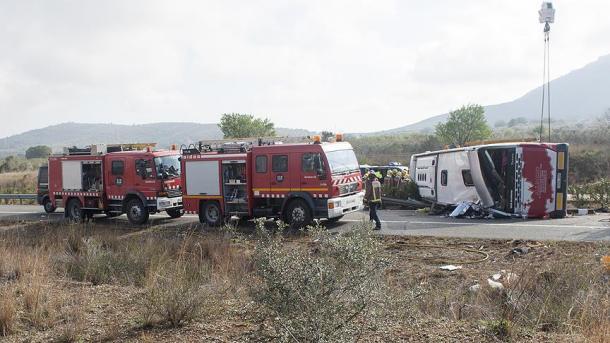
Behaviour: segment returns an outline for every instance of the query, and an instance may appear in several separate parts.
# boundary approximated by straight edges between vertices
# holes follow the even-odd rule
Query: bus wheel
[[[81,204],[79,199],[75,198],[72,198],[68,203],[66,209],[67,213],[66,213],[68,218],[73,222],[78,223],[83,222],[84,216],[84,215]]]
[[[51,213],[55,212],[56,208],[52,203],[49,198],[45,198],[43,201],[43,207],[45,212],[47,213]]]
[[[182,216],[183,216],[184,212],[182,209],[169,209],[165,211],[170,217],[176,219],[174,218],[178,218]]]
[[[201,223],[206,223],[208,226],[215,227],[220,225],[222,221],[222,215],[219,204],[213,201],[211,202],[207,202],[202,205],[200,211],[199,215]]]
[[[134,199],[129,200],[127,204],[127,215],[129,222],[135,225],[141,225],[147,222],[149,215],[148,211],[140,199],[132,198]]]
[[[312,220],[312,215],[308,205],[303,200],[299,199],[295,199],[288,204],[285,214],[285,218],[288,224],[293,228],[300,228],[306,226],[310,224]]]

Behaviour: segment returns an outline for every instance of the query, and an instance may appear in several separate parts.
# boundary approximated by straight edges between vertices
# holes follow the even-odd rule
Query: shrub
[[[321,227],[310,228],[310,234],[313,240],[309,248],[297,248],[285,245],[281,237],[277,234],[268,233],[260,220],[257,224],[258,239],[256,245],[254,257],[255,270],[259,280],[252,284],[251,293],[254,299],[272,319],[272,325],[282,340],[305,342],[340,341],[352,340],[358,327],[362,327],[361,321],[372,320],[376,302],[381,295],[383,263],[379,253],[379,245],[370,230],[370,225],[364,222],[354,226],[353,231],[332,236]]]
[[[608,209],[610,202],[610,179],[600,179],[599,181],[589,184],[588,187],[590,195],[593,201],[603,209]]]
[[[145,324],[149,325],[155,323],[168,324],[173,327],[177,327],[188,321],[204,316],[211,307],[216,290],[212,287],[210,271],[207,266],[196,263],[186,254],[182,254],[176,261],[168,261],[154,267],[149,271],[145,286],[145,292],[143,300],[142,315]]]
[[[74,233],[69,236],[66,245],[67,259],[64,265],[68,276],[78,281],[88,281],[95,285],[114,283],[129,285],[141,285],[145,277],[147,266],[158,256],[162,254],[162,248],[150,241],[124,241],[120,242],[115,239],[104,239],[92,237],[86,238]]]

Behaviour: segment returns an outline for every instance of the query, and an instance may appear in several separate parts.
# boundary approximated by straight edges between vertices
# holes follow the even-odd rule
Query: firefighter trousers
[[[374,221],[375,223],[375,228],[380,229],[381,227],[381,222],[379,218],[377,213],[377,209],[379,206],[379,202],[370,202],[369,205],[369,213],[370,221]]]

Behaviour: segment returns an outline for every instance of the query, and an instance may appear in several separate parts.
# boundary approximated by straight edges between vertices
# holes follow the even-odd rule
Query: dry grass
[[[256,261],[257,240],[250,234],[194,232],[191,227],[177,228],[148,227],[135,232],[111,225],[88,224],[82,225],[16,223],[0,227],[0,329],[11,338],[22,337],[27,341],[71,341],[128,340],[179,341],[192,336],[204,340],[245,341],[272,337],[282,330],[274,324],[295,325],[306,314],[296,309],[280,320],[268,317],[283,313],[282,299],[296,299],[314,318],[316,312],[330,313],[354,299],[354,291],[324,293],[324,289],[341,290],[343,285],[358,287],[358,283],[344,282],[358,277],[359,265],[373,266],[382,261],[387,268],[379,288],[388,295],[366,304],[368,312],[385,320],[373,325],[365,317],[356,315],[351,323],[356,328],[343,336],[349,340],[351,333],[361,334],[361,341],[448,341],[515,340],[584,341],[601,342],[610,341],[610,277],[593,256],[608,253],[610,246],[587,243],[559,243],[537,248],[520,258],[508,259],[504,256],[514,246],[508,242],[412,238],[373,238],[381,244],[381,249],[368,250],[369,244],[360,246],[348,236],[287,235],[278,241],[277,251],[268,251],[268,269]],[[491,255],[489,259],[454,272],[441,271],[432,259],[445,254],[447,259],[467,261],[476,258],[459,249],[415,249],[409,245],[414,242],[451,247],[480,246]],[[501,279],[506,289],[499,291],[487,286],[487,277],[501,270],[517,275],[509,281]],[[266,306],[252,290],[267,290],[279,301]],[[283,277],[282,287],[293,290],[292,294],[282,294],[270,272]],[[307,297],[319,293],[331,300],[321,304],[317,296]],[[482,285],[478,291],[469,290],[475,284]],[[369,292],[361,287],[358,291],[366,296]],[[409,244],[395,244],[398,239]]]
[[[17,306],[14,294],[14,291],[12,287],[6,287],[0,290],[0,336],[7,336],[11,334],[16,330],[17,322]]]
[[[31,194],[36,193],[36,189],[37,171],[29,171],[27,172],[22,172],[0,173],[0,193],[8,193],[12,194],[27,193]],[[12,203],[19,203],[19,201],[11,200],[5,200],[5,203],[9,204]],[[29,203],[33,203],[31,200]]]

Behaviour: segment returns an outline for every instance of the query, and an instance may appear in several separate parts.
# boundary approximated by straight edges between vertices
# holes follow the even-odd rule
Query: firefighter
[[[381,184],[378,180],[376,173],[372,171],[370,171],[367,178],[365,188],[366,186],[365,199],[369,207],[369,211],[370,221],[375,221],[375,226],[374,230],[381,230],[381,222],[379,218],[377,213],[377,209],[381,203]]]

